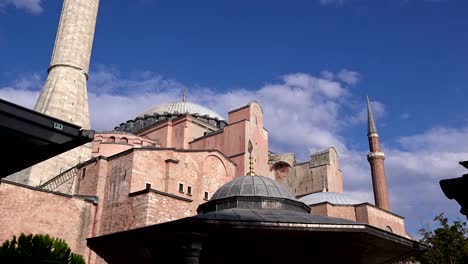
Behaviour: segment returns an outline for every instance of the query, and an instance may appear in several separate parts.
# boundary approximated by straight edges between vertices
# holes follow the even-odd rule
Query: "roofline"
[[[54,191],[49,190],[38,187],[36,187],[12,181],[3,179],[0,179],[0,185],[3,184],[7,184],[16,186],[28,189],[45,193],[48,193],[69,198],[74,198],[85,201],[86,202],[94,204],[97,204],[98,198],[97,196],[79,195],[72,195],[60,192]]]
[[[151,188],[151,185],[147,186],[147,188],[142,190],[133,192],[128,194],[129,197],[133,197],[150,193],[154,193],[172,198],[187,202],[193,202],[193,200],[191,199],[180,196],[165,192],[154,189]]]
[[[141,117],[139,118],[143,118],[146,115],[150,116],[154,114],[161,114],[159,113],[151,112],[153,113],[145,113],[153,109],[161,106],[174,104],[179,103],[183,103],[195,105],[199,107],[203,108],[217,115],[212,117],[208,115],[210,117],[213,119],[222,120],[226,121],[225,120],[221,115],[214,111],[206,107],[196,103],[185,101],[176,101],[174,102],[164,103],[151,108],[137,116],[136,118]],[[199,114],[201,113],[192,113],[194,114],[187,112],[185,113],[178,113],[181,114],[186,114],[188,113],[190,115],[198,114],[200,116],[204,116]],[[177,114],[174,112],[175,113],[171,113],[167,112],[169,114]],[[164,113],[161,113],[164,114],[165,112]]]
[[[396,243],[408,245],[418,250],[426,250],[427,246],[419,242],[372,226],[368,224],[361,223],[351,224],[342,224],[300,223],[286,223],[259,221],[233,220],[224,220],[202,219],[192,216],[164,223],[141,227],[126,231],[115,233],[107,234],[96,237],[87,238],[88,247],[90,242],[94,243],[96,241],[109,239],[113,237],[123,237],[133,235],[133,233],[143,233],[150,232],[155,229],[157,230],[171,226],[183,225],[187,222],[194,224],[200,223],[209,225],[211,224],[230,225],[242,228],[254,227],[257,229],[268,229],[282,231],[294,230],[319,231],[330,232],[328,231],[344,232],[349,231],[353,232],[362,231],[389,239]]]
[[[358,206],[362,206],[367,205],[371,207],[385,212],[402,219],[404,219],[406,218],[402,216],[395,213],[381,208],[367,202],[364,202],[356,204],[335,204],[331,203],[328,201],[324,201],[316,204],[307,205],[310,207],[319,205],[328,204],[334,206],[351,206],[355,207]],[[300,199],[304,197],[303,195],[302,197],[298,199]]]
[[[255,104],[256,102],[257,106],[258,104],[261,110],[263,115],[263,109],[261,105],[258,101],[254,100],[252,100],[245,105],[229,110],[228,114],[250,107],[254,102]]]
[[[77,165],[77,167],[82,167],[88,164],[98,160],[101,159],[107,160],[111,160],[127,154],[131,153],[135,151],[166,151],[168,150],[176,152],[209,152],[207,153],[215,152],[219,154],[223,157],[229,162],[233,164],[234,166],[238,166],[237,164],[224,154],[220,151],[216,149],[185,149],[167,148],[163,148],[151,146],[145,146],[136,148],[135,147],[128,149],[110,156],[100,156],[94,157]]]

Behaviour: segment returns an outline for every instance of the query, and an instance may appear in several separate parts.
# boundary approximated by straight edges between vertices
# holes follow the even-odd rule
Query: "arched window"
[[[128,139],[125,137],[123,137],[120,139],[120,143],[128,143]]]
[[[108,138],[107,142],[113,143],[114,141],[115,143],[115,138],[116,137],[112,136]]]

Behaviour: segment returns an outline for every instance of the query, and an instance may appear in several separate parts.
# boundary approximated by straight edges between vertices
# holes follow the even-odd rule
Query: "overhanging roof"
[[[81,127],[14,104],[10,102],[0,99],[0,137],[2,144],[2,151],[0,171],[0,178],[2,178],[69,150],[91,141],[94,135],[94,131],[81,129]]]
[[[426,248],[421,244],[412,240],[363,224],[345,220],[315,215],[300,214],[281,210],[228,209],[199,215],[170,222],[102,236],[88,239],[88,246],[109,264],[124,263],[177,263],[180,256],[180,248],[189,243],[199,241],[202,245],[200,263],[311,263],[392,263],[402,257],[420,253]]]

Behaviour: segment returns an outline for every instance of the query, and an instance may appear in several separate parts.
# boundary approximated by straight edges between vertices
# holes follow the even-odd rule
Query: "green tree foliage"
[[[419,231],[422,236],[421,242],[429,246],[429,250],[417,259],[422,263],[420,264],[468,264],[468,240],[466,236],[468,230],[465,222],[459,221],[454,221],[452,225],[450,225],[447,219],[442,212],[433,219],[437,222],[439,227],[434,230],[430,230],[422,229]]]
[[[15,263],[23,263],[27,264],[31,263],[49,263],[72,264],[86,264],[82,256],[72,253],[69,247],[64,240],[51,237],[47,235],[27,235],[21,234],[17,240],[15,235],[11,241],[5,241],[0,248],[0,263],[4,264]]]

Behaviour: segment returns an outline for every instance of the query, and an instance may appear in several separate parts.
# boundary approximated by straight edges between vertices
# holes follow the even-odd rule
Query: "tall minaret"
[[[390,210],[390,206],[389,202],[385,172],[384,163],[385,156],[380,147],[379,136],[376,127],[371,108],[369,97],[367,97],[368,128],[368,138],[370,151],[367,156],[367,158],[370,164],[372,177],[373,187],[375,202],[376,206],[386,210]]]
[[[53,52],[46,82],[36,103],[34,110],[80,126],[84,129],[90,128],[87,92],[87,79],[97,16],[99,0],[64,0]],[[17,176],[15,180],[32,185],[38,185],[40,181],[59,173],[77,164],[80,160],[84,161],[91,157],[91,150],[89,146],[82,146],[72,150],[20,172],[21,176]]]

